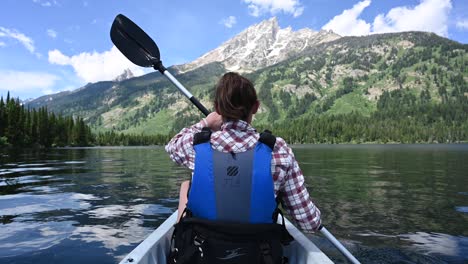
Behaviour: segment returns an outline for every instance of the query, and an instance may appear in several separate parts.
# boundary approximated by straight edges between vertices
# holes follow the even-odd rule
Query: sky
[[[276,16],[281,28],[290,26],[295,30],[307,27],[317,31],[323,29],[331,30],[343,36],[353,35],[358,36],[378,33],[406,31],[410,30],[429,31],[464,44],[468,43],[468,0],[257,0],[201,0],[195,1],[179,0],[1,0],[0,5],[0,96],[5,97],[8,90],[12,96],[23,100],[62,91],[80,88],[88,83],[113,79],[128,68],[137,76],[153,71],[132,65],[113,45],[108,34],[113,20],[120,13],[126,15],[147,32],[159,46],[163,63],[166,67],[191,61],[220,45],[252,25]]]

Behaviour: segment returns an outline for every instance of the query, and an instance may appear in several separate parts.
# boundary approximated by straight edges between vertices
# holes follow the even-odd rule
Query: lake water
[[[47,151],[33,151],[0,152],[0,263],[117,263],[176,209],[179,184],[190,177],[190,171],[172,164],[162,147],[116,148],[55,149]],[[294,151],[302,169],[312,196],[322,212],[324,225],[364,263],[468,263],[468,145],[311,145],[295,146]],[[310,235],[311,239],[337,262],[345,262],[326,240],[318,235]]]

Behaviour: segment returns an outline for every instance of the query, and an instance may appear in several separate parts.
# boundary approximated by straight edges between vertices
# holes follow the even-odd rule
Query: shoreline
[[[318,146],[325,147],[338,146],[342,147],[371,146],[433,146],[463,146],[468,145],[468,141],[461,142],[437,143],[425,143],[427,142],[419,143],[412,143],[390,142],[386,143],[376,142],[354,143],[347,142],[345,143],[293,143],[287,144],[293,148],[310,147]],[[52,147],[48,148],[42,147],[26,147],[2,146],[1,151],[29,150],[40,151],[45,151],[59,149],[110,149],[129,148],[133,148],[137,149],[142,148],[162,148],[166,145],[133,145],[129,146],[121,145],[115,145],[111,146],[74,146]]]

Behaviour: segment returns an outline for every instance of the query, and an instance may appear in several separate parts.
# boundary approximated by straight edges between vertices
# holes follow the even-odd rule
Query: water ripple
[[[466,213],[468,213],[468,206],[458,206],[454,208],[456,209],[455,210],[459,212]]]
[[[464,261],[468,261],[468,255],[466,254],[468,251],[468,237],[460,236],[454,236],[446,234],[440,233],[414,232],[416,233],[404,234],[398,236],[403,240],[409,241],[412,243],[408,247],[417,249],[416,250],[426,254],[443,255],[455,257],[463,257]]]
[[[120,205],[111,205],[101,206],[93,210],[86,212],[91,215],[91,217],[97,218],[106,219],[123,216],[128,217],[139,215],[151,215],[170,214],[172,211],[172,209],[156,204],[139,204],[135,205],[126,205],[128,206]]]
[[[26,222],[24,223],[16,222],[8,224],[7,227],[0,228],[0,257],[8,257],[20,255],[31,252],[37,252],[51,247],[60,244],[60,242],[71,235],[75,227],[73,226],[77,222],[69,221],[62,221],[58,222],[47,222],[43,223],[33,222]]]
[[[0,196],[0,216],[29,214],[43,212],[65,209],[86,209],[90,207],[89,203],[85,201],[87,196],[83,194],[73,193],[61,193],[57,194],[38,195],[26,194],[5,195]],[[90,197],[95,197],[91,195]]]

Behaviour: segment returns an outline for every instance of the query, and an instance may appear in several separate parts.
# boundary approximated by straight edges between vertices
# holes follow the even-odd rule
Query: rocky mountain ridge
[[[113,81],[118,82],[119,82],[133,78],[134,76],[133,72],[129,69],[125,69],[124,72],[115,78],[114,77]]]
[[[245,72],[251,72],[277,63],[293,56],[308,48],[340,38],[340,36],[330,31],[321,30],[317,32],[307,28],[302,29],[295,31],[290,27],[281,29],[278,24],[277,18],[274,17],[251,26],[231,39],[225,42],[219,47],[203,55],[192,62],[174,67],[180,72],[186,72],[207,64],[215,62],[221,62],[228,71]]]

